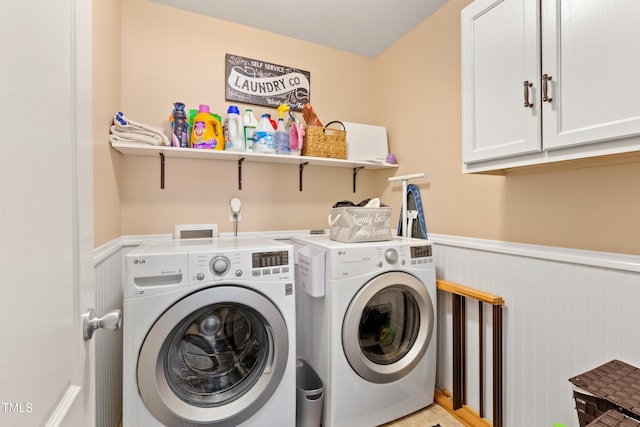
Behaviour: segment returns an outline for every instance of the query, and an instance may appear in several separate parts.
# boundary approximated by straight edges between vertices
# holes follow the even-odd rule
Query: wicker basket
[[[587,427],[640,427],[640,422],[628,417],[614,410],[609,410],[589,424]]]
[[[640,369],[619,360],[613,360],[568,380],[574,385],[574,397],[580,426],[584,427],[609,410],[613,409],[629,417],[640,420]]]
[[[610,410],[617,411],[620,409],[617,405],[614,405],[604,399],[574,390],[573,395],[574,398],[580,427],[586,427],[602,415]]]
[[[316,126],[307,126],[304,138],[302,153],[303,156],[308,156],[324,158],[346,159],[346,131],[342,122],[336,121],[332,121],[324,127]],[[333,124],[340,124],[343,129],[328,128]]]

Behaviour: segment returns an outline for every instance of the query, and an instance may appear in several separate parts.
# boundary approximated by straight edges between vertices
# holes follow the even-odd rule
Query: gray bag
[[[391,207],[345,207],[331,208],[328,219],[330,230],[330,239],[345,243],[370,242],[392,240],[392,235],[390,226],[391,214]]]

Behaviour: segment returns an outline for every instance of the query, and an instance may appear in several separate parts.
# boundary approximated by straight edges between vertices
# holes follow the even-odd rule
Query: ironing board
[[[402,227],[403,221],[408,221],[407,230],[408,237],[424,239],[428,239],[426,226],[419,188],[413,184],[407,184],[406,204],[407,219],[402,212],[400,215],[398,225],[398,235],[402,235]]]

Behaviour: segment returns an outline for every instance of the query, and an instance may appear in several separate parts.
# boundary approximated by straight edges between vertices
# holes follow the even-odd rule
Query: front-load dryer
[[[244,237],[230,238],[167,241],[141,245],[126,254],[124,295],[123,346],[123,427],[177,426],[254,427],[274,426],[293,427],[295,423],[296,386],[295,381],[295,307],[293,257],[293,247],[289,244],[267,239]]]
[[[325,292],[306,292],[298,285],[297,304],[298,355],[306,360],[319,375],[325,384],[325,399],[323,413],[323,427],[377,426],[407,415],[433,403],[436,371],[436,281],[431,242],[421,239],[399,238],[389,241],[346,244],[330,240],[327,236],[310,236],[292,238],[298,254],[306,246],[316,247],[316,251],[304,251],[324,255]],[[322,276],[305,270],[316,263],[304,265],[306,277],[296,283]]]

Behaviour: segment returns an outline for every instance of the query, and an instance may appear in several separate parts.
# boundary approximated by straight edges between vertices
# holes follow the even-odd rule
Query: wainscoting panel
[[[506,426],[530,427],[553,426],[555,422],[577,427],[578,423],[569,378],[613,359],[618,359],[640,367],[640,257],[557,248],[514,244],[431,234],[430,238],[435,244],[434,250],[438,277],[502,296],[505,301],[503,324],[504,378],[504,418]],[[439,322],[437,384],[452,391],[452,340],[451,297],[441,291],[438,296]],[[479,373],[478,304],[467,300],[467,376],[466,404],[479,411]],[[485,306],[483,319],[485,334],[485,416],[491,420],[491,378],[491,311]]]
[[[615,358],[640,367],[640,257],[500,242],[431,234],[430,239],[434,242],[437,277],[502,296],[505,301],[503,326],[504,376],[504,425],[510,427],[552,427],[555,421],[574,427],[578,424],[569,378]],[[122,404],[122,331],[115,333],[96,333],[97,426],[116,427]],[[123,264],[124,255],[135,246],[148,240],[171,239],[168,235],[121,237],[94,251],[97,294],[96,308],[99,315],[122,306]],[[438,360],[437,385],[452,391],[452,323],[450,294],[438,292]],[[467,383],[466,404],[479,411],[478,306],[476,302],[467,302]],[[485,357],[485,409],[487,418],[492,418],[491,309],[484,307]]]
[[[115,332],[97,331],[94,338],[96,342],[96,427],[115,427],[118,423],[122,406],[122,330]],[[106,258],[95,265],[96,290],[96,312],[99,317],[116,308],[122,310],[123,300],[122,282],[123,278],[123,263],[122,248],[112,253]]]
[[[118,427],[122,408],[122,372],[123,354],[122,345],[123,337],[122,330],[115,332],[98,331],[94,336],[96,350],[96,427]],[[94,260],[96,292],[96,312],[99,317],[107,312],[116,309],[123,309],[124,256],[136,246],[144,242],[154,240],[165,240],[172,237],[165,235],[151,235],[147,236],[138,236],[120,237],[94,250]]]

